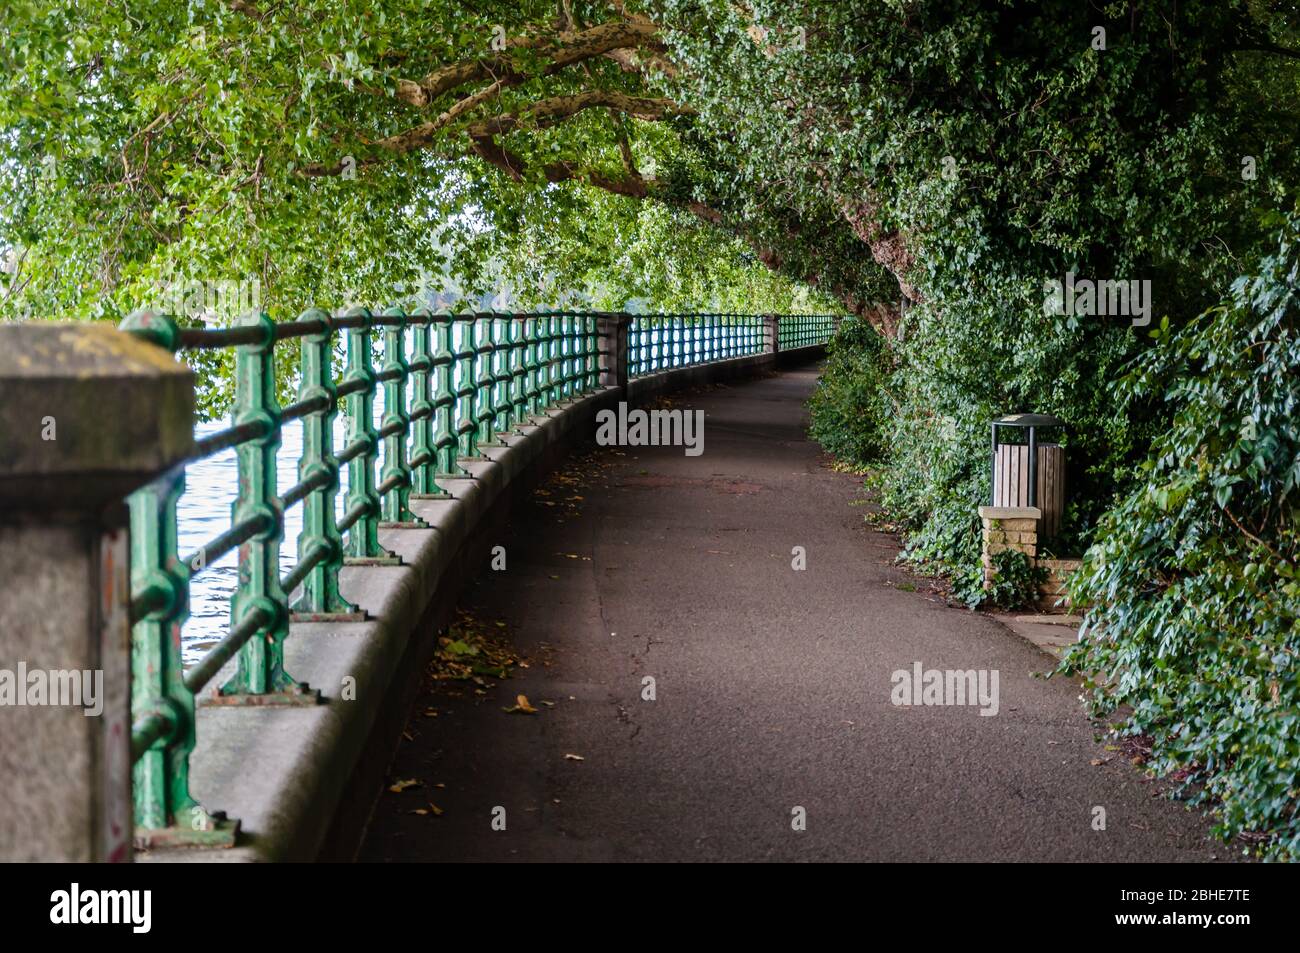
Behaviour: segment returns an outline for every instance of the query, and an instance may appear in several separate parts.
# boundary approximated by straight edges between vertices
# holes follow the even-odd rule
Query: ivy
[[[1071,600],[1090,606],[1079,643],[1065,659],[1061,671],[1085,675],[1090,704],[1096,712],[1131,706],[1121,731],[1154,739],[1153,772],[1181,772],[1192,800],[1213,803],[1223,836],[1243,835],[1244,844],[1277,859],[1300,859],[1300,570],[1300,499],[1300,224],[1300,214],[1272,221],[1279,230],[1278,246],[1251,274],[1234,281],[1229,297],[1182,328],[1156,330],[1157,344],[1123,381],[1128,397],[1163,400],[1171,411],[1171,427],[1154,441],[1137,483],[1104,518],[1082,569],[1071,578]]]

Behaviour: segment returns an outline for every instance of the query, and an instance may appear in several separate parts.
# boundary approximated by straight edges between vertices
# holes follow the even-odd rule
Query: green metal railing
[[[125,319],[122,329],[174,353],[234,347],[234,396],[230,427],[197,439],[189,459],[128,499],[131,520],[132,730],[136,840],[141,846],[233,844],[238,824],[204,809],[189,792],[189,759],[195,745],[195,700],[233,659],[234,671],[203,698],[208,705],[317,705],[320,694],[285,669],[284,646],[291,621],[361,621],[366,615],[340,594],[339,572],[346,565],[394,565],[402,561],[378,541],[381,527],[424,527],[410,501],[447,497],[442,480],[473,477],[465,464],[504,444],[501,438],[552,408],[596,390],[615,377],[613,363],[625,350],[630,377],[770,350],[774,323],[782,349],[825,341],[835,322],[828,316],[781,318],[731,314],[627,315],[570,312],[449,314],[391,308],[380,314],[358,308],[336,317],[316,308],[282,324],[255,313],[226,328],[184,328],[171,316],[142,310]],[[239,482],[230,528],[189,555],[178,552],[177,503],[184,490],[187,465],[233,448]],[[193,577],[237,549],[238,569],[228,632],[190,668],[184,669],[181,639]],[[303,437],[296,484],[282,491],[277,486],[276,459],[285,423],[302,421]],[[277,344],[292,340],[298,343],[297,393],[292,404],[279,406],[275,376]],[[282,576],[280,560],[286,510],[303,506],[296,564]],[[334,425],[341,403],[347,428],[342,447],[334,447]],[[334,373],[337,346],[346,352],[341,374]],[[383,411],[376,423],[375,402],[382,386]]]
[[[366,616],[341,596],[337,577],[344,564],[398,564],[401,560],[379,544],[379,528],[425,526],[409,507],[411,499],[446,497],[439,480],[470,475],[462,465],[543,410],[597,389],[600,373],[595,314],[436,314],[392,308],[378,315],[360,308],[338,317],[313,309],[284,324],[258,313],[229,328],[182,328],[171,316],[139,311],[123,322],[123,329],[173,352],[235,347],[235,391],[231,427],[197,440],[188,464],[233,447],[239,471],[231,528],[191,555],[178,553],[176,508],[186,480],[184,464],[130,497],[132,551],[133,759],[137,844],[232,844],[237,825],[205,810],[189,794],[189,756],[195,745],[195,699],[232,658],[236,670],[205,700],[214,705],[312,705],[320,694],[285,671],[284,648],[290,621],[358,621]],[[237,547],[240,565],[227,634],[187,672],[182,665],[181,630],[188,615],[189,583],[195,576]],[[303,447],[296,485],[282,492],[276,486],[276,456],[284,423],[303,422]],[[275,346],[300,338],[297,400],[279,407],[275,384]],[[286,509],[304,506],[297,564],[282,578],[279,558]],[[342,400],[348,424],[343,448],[333,448],[333,424]],[[346,365],[336,381],[333,361],[336,335],[346,341]],[[342,516],[335,518],[341,468],[349,472]],[[374,401],[383,386],[383,415],[374,421]],[[375,364],[375,337],[381,337],[382,360]],[[301,587],[302,596],[290,606],[288,595]]]
[[[779,324],[778,345],[780,350],[784,351],[826,343],[834,333],[839,320],[835,315],[799,315],[782,317]]]
[[[711,314],[639,315],[631,317],[628,332],[629,377],[636,377],[681,367],[761,353],[766,350],[765,323],[763,316],[709,313]]]

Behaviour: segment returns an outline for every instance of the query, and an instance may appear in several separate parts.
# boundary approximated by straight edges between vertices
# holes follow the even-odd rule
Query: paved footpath
[[[677,398],[674,405],[706,411],[704,453],[690,458],[679,448],[603,449],[585,488],[558,488],[550,502],[581,495],[577,515],[545,504],[521,508],[506,539],[507,571],[485,573],[463,602],[482,620],[505,620],[529,666],[483,696],[428,694],[417,702],[391,778],[420,780],[423,786],[382,796],[360,857],[365,860],[517,860],[1204,861],[1233,854],[1207,837],[1208,821],[1156,793],[1159,785],[1097,742],[1070,680],[1037,678],[1052,660],[990,618],[948,605],[893,563],[898,541],[864,525],[861,479],[829,470],[818,446],[807,439],[805,402],[817,375],[811,368]],[[906,707],[891,704],[892,673],[920,662],[926,669],[997,670],[1000,710],[990,718],[972,706]],[[536,716],[504,713],[519,692],[540,710]],[[806,549],[806,571],[791,569],[795,546]],[[1092,829],[1095,806],[1106,808],[1106,830]],[[655,701],[642,700],[644,677],[654,677]],[[793,830],[796,807],[805,809],[806,830]],[[505,831],[492,829],[497,807],[505,808]],[[432,801],[443,813],[414,814]]]

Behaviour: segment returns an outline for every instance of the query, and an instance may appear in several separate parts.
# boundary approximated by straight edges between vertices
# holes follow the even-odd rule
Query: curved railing
[[[779,323],[778,346],[780,350],[786,351],[825,343],[831,337],[839,320],[836,316],[826,315],[797,315],[783,317]]]
[[[131,497],[132,751],[137,845],[229,845],[238,825],[204,809],[189,793],[189,757],[195,745],[195,699],[232,659],[236,670],[205,698],[212,705],[312,705],[320,695],[284,669],[284,645],[291,621],[359,621],[366,616],[340,594],[338,576],[344,565],[400,565],[400,558],[379,545],[379,528],[425,526],[409,507],[412,499],[448,498],[439,481],[473,475],[463,466],[537,415],[598,389],[618,355],[626,353],[628,377],[761,352],[774,343],[764,321],[777,325],[782,350],[825,341],[834,319],[711,314],[627,315],[598,313],[452,314],[391,308],[378,315],[360,308],[335,317],[315,308],[281,324],[256,313],[227,328],[190,328],[158,312],[138,311],[123,322],[122,329],[174,353],[234,347],[234,395],[230,427],[197,439],[187,460]],[[178,553],[177,503],[185,488],[185,465],[234,448],[239,481],[229,528],[191,554]],[[190,580],[237,548],[239,566],[227,633],[186,671],[180,633],[189,614]],[[297,484],[282,491],[277,487],[276,460],[284,424],[302,421],[303,437]],[[299,345],[297,399],[282,408],[277,401],[275,348],[292,339]],[[282,576],[280,558],[286,510],[303,506],[297,563]],[[334,448],[334,424],[341,400],[348,425],[342,448]],[[346,357],[341,376],[335,377],[335,335],[344,337]],[[335,508],[345,466],[348,478],[341,516]],[[374,402],[382,384],[383,411],[376,424]],[[381,337],[380,362],[374,354],[375,336]],[[793,322],[788,346],[784,322]]]
[[[631,317],[628,333],[629,376],[636,377],[681,367],[760,353],[767,348],[765,316],[733,314],[675,314],[671,315],[637,315]],[[785,316],[782,321],[794,319]]]

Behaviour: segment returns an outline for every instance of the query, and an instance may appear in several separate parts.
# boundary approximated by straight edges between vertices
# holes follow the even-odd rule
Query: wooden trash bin
[[[1036,470],[1037,484],[1036,502],[1031,503],[1029,488],[1030,473],[1029,460],[1029,446],[1021,444],[999,444],[996,450],[993,475],[993,506],[1020,507],[1037,506],[1042,512],[1038,533],[1041,540],[1059,536],[1065,501],[1065,465],[1063,448],[1056,444],[1037,444],[1038,461]]]
[[[1042,513],[1037,536],[1042,541],[1058,536],[1061,531],[1065,500],[1065,463],[1063,447],[1059,444],[1038,442],[1036,433],[1043,428],[1061,428],[1065,423],[1057,418],[1040,414],[1013,414],[993,420],[991,430],[991,505],[1002,507],[1037,507]],[[1016,428],[1027,438],[1025,443],[998,443],[998,428]]]

